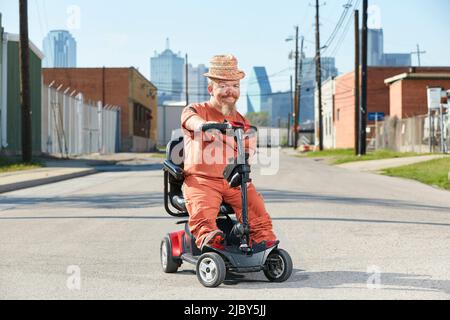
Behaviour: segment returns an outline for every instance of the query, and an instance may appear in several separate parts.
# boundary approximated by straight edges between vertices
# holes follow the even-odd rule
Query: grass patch
[[[416,180],[426,184],[439,187],[450,191],[450,184],[448,180],[448,174],[450,171],[450,157],[444,157],[446,158],[437,159],[420,163],[394,168],[386,169],[382,171],[383,174],[394,177],[399,177]]]
[[[330,157],[338,157],[349,156],[354,155],[354,150],[352,149],[329,149],[331,150],[318,151],[310,152],[306,154],[306,156],[311,158]]]
[[[312,152],[307,154],[306,156],[312,158],[328,158],[332,164],[342,164],[351,162],[375,160],[388,159],[408,157],[419,156],[425,155],[411,152],[398,152],[390,150],[378,150],[373,152],[369,152],[363,156],[356,156],[353,149],[331,149],[333,150],[328,150]]]
[[[20,160],[16,158],[12,158],[0,157],[0,173],[5,173],[19,171],[29,170],[41,168],[44,166],[42,162],[37,161],[33,161],[30,163],[24,163]]]

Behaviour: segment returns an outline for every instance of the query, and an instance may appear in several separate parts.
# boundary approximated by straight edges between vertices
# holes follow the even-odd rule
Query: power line
[[[325,43],[324,47],[325,47],[323,54],[326,52],[327,48],[331,45],[342,26],[348,13],[350,8],[353,6],[353,1],[355,0],[349,0],[349,2],[344,5],[344,10],[341,15],[333,31],[328,39]]]
[[[347,22],[339,39],[339,41],[337,41],[333,51],[332,50],[331,56],[336,56],[342,46],[343,43],[349,31],[351,24],[352,20],[353,20],[351,15],[350,15]],[[357,0],[353,7],[357,8],[360,4],[360,1],[362,0]]]

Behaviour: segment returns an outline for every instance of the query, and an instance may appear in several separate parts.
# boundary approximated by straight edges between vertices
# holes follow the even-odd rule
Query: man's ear
[[[212,97],[213,95],[213,87],[211,83],[209,86],[208,84],[208,92]]]

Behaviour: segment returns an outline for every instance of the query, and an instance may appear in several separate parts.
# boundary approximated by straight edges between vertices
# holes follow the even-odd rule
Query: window
[[[141,136],[139,137],[149,138],[150,136],[151,124],[151,120],[153,119],[151,110],[148,109],[144,106],[138,103],[134,103],[134,123],[133,125],[134,129],[133,131],[135,136]]]

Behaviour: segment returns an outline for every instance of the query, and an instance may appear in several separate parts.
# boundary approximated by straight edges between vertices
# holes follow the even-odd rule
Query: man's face
[[[214,81],[209,85],[208,89],[210,93],[216,100],[222,108],[222,113],[226,116],[230,115],[234,111],[236,111],[236,104],[240,97],[240,81],[238,80],[236,81]]]

